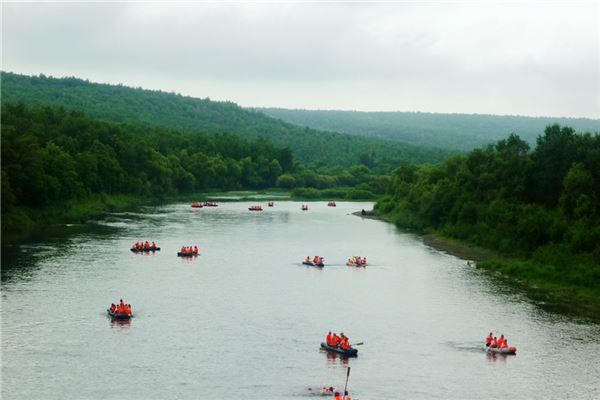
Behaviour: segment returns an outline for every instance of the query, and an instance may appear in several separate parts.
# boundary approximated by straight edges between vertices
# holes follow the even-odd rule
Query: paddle
[[[349,376],[351,367],[348,367],[347,374],[347,376],[344,390],[343,395],[345,398],[346,394],[347,388]]]
[[[360,343],[356,343],[351,346],[357,346],[364,345],[364,342],[358,342]]]

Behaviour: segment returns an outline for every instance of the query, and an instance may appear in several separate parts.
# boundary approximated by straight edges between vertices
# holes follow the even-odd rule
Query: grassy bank
[[[92,219],[100,219],[105,213],[131,209],[139,206],[159,203],[162,199],[127,195],[100,195],[82,199],[69,201],[62,204],[38,209],[22,207],[13,207],[2,215],[2,242],[13,242],[22,240],[33,234],[43,231],[47,226],[58,224],[80,223]]]
[[[433,230],[415,231],[423,236],[424,243],[438,250],[443,251],[463,259],[475,261],[474,265],[478,269],[488,271],[503,281],[516,287],[545,309],[572,314],[595,320],[600,320],[600,285],[596,284],[600,281],[600,268],[589,256],[572,253],[566,246],[550,245],[541,247],[529,256],[517,256],[482,247],[470,242],[450,237],[446,234]],[[401,229],[408,229],[400,222],[407,218],[396,218],[392,215],[377,213],[377,209],[372,217],[393,223]]]

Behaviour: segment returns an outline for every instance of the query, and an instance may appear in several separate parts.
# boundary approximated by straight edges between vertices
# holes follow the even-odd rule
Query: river
[[[373,208],[371,203],[340,203],[334,208],[321,201],[309,203],[310,211],[302,212],[298,202],[280,202],[258,214],[247,211],[248,202],[227,202],[216,208],[191,209],[188,203],[145,208],[137,212],[113,214],[102,221],[49,231],[44,240],[2,248],[2,399],[311,399],[308,387],[344,386],[347,367],[351,367],[348,387],[354,399],[600,399],[600,324],[545,311],[521,295],[460,259],[425,246],[417,236],[401,232],[388,223],[349,215],[353,211]],[[328,331],[344,332],[352,342],[363,342],[356,359],[334,357],[318,350]],[[488,356],[480,346],[488,331],[505,334],[518,351],[516,356]],[[105,311],[109,304],[121,298],[133,305],[134,317],[129,323],[111,322]],[[128,247],[137,240],[155,240],[163,250],[149,255],[132,254]],[[195,259],[177,258],[176,251],[184,244],[200,246],[201,255]],[[343,263],[351,255],[366,255],[371,263],[367,268],[350,268]],[[323,270],[299,264],[305,256],[323,255],[326,265]]]

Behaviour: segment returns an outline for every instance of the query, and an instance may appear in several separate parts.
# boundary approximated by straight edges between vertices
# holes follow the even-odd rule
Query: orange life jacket
[[[341,348],[345,350],[348,350],[350,347],[350,345],[348,341],[346,340],[341,343]]]
[[[491,344],[493,340],[493,337],[492,336],[488,336],[489,337],[486,337],[485,342],[486,346],[488,344]]]

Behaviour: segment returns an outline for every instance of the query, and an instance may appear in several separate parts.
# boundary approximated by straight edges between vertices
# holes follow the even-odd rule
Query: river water
[[[229,202],[214,208],[192,209],[184,203],[113,215],[105,220],[48,233],[44,240],[2,249],[2,399],[311,399],[309,387],[344,386],[347,367],[351,367],[348,386],[354,399],[600,399],[600,325],[546,312],[486,274],[467,265],[465,261],[427,247],[416,236],[400,232],[390,224],[349,215],[353,211],[372,208],[368,203],[339,203],[335,209],[323,203],[309,203],[310,211],[302,212],[298,202],[281,202],[259,214],[247,211],[249,203]],[[333,357],[318,350],[328,330],[345,333],[352,342],[364,342],[356,359]],[[491,357],[481,350],[481,341],[490,330],[505,334],[518,349],[518,355]],[[133,305],[135,318],[129,323],[111,323],[104,309],[121,298]],[[128,247],[137,240],[155,240],[163,251],[148,255],[131,254]],[[199,245],[202,255],[192,260],[175,257],[183,244]],[[343,265],[349,255],[368,255],[370,265],[363,270]],[[305,256],[323,255],[327,264],[323,270],[299,264]]]

